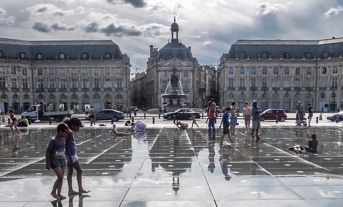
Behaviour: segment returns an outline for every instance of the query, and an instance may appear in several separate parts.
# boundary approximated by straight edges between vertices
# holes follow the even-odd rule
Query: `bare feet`
[[[77,192],[73,190],[74,191],[69,191],[68,194],[68,196],[77,195],[80,193],[78,192]]]
[[[55,192],[51,192],[51,196],[56,199],[60,199]]]
[[[91,192],[83,189],[79,191],[79,194],[87,193]]]
[[[58,196],[60,200],[62,200],[66,199],[66,197],[62,195],[60,195]]]

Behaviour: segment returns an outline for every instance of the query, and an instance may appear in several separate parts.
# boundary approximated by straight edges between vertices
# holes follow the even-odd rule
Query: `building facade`
[[[147,90],[142,94],[138,91],[133,91],[132,94],[141,94],[144,98],[146,102],[143,104],[149,108],[155,108],[167,104],[168,100],[164,100],[162,96],[166,94],[166,89],[170,81],[171,74],[175,73],[182,87],[183,93],[188,97],[183,104],[192,107],[202,107],[207,104],[207,102],[210,96],[214,96],[212,86],[208,84],[214,81],[214,76],[209,67],[205,67],[200,65],[197,60],[192,54],[191,47],[186,47],[179,39],[179,27],[174,18],[174,21],[171,26],[171,39],[164,47],[159,50],[152,45],[150,45],[150,54],[147,63],[147,67],[145,77],[139,76],[131,81],[134,86],[139,84],[134,82],[140,82],[144,79],[144,88]],[[132,100],[136,98],[135,95]]]
[[[28,41],[0,38],[0,108],[6,112],[10,108],[14,109],[17,113],[25,110],[32,104],[44,102],[49,110],[66,110],[71,109],[77,111],[84,111],[85,105],[93,105],[96,110],[107,108],[111,108],[120,109],[124,106],[129,104],[129,96],[130,60],[128,56],[122,53],[118,45],[109,40],[63,41]]]
[[[343,82],[341,81],[343,77],[343,61],[342,57],[343,53],[343,38],[331,38],[333,39],[315,40],[239,40],[231,46],[229,52],[222,55],[220,59],[220,64],[218,68],[219,75],[219,92],[222,105],[229,105],[234,101],[242,108],[245,101],[257,100],[261,109],[274,108],[282,108],[288,111],[295,111],[295,107],[298,101],[302,102],[306,110],[308,103],[312,103],[315,111],[335,111],[340,108],[343,109]]]

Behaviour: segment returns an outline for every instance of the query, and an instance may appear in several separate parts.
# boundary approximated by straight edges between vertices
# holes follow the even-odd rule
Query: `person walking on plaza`
[[[235,135],[236,133],[235,129],[237,124],[237,114],[239,111],[238,107],[237,107],[235,102],[232,102],[231,106],[230,115],[230,130],[232,135]]]
[[[94,122],[94,126],[95,124],[96,119],[95,115],[95,111],[93,107],[94,106],[90,106],[89,113],[90,126],[92,126]]]
[[[249,132],[250,125],[251,119],[251,108],[248,103],[249,102],[245,102],[245,104],[243,110],[243,115],[245,124],[246,132],[244,133],[248,134]]]
[[[229,128],[230,123],[229,121],[230,107],[227,107],[225,113],[223,114],[221,123],[219,127],[220,128],[222,124],[223,128],[223,133],[220,141],[220,145],[223,145],[223,140],[226,134],[228,135],[228,138],[232,144],[233,142],[230,135]]]
[[[216,105],[213,99],[213,97],[209,103],[207,114],[208,114],[208,133],[210,137],[212,135],[214,138],[215,134],[215,129],[216,113]]]
[[[197,123],[196,118],[194,113],[193,112],[191,116],[192,124],[191,128],[193,128],[193,125],[196,125],[199,129],[199,125]]]
[[[311,127],[311,122],[313,115],[313,110],[312,105],[310,102],[308,105],[308,127]]]
[[[303,123],[304,117],[304,111],[303,107],[300,100],[299,102],[298,100],[296,108],[296,124],[297,126],[301,126],[302,121]]]
[[[12,122],[11,122],[9,126],[11,130],[13,136],[14,134],[13,127],[15,128],[18,134],[20,134],[20,132],[18,128],[17,129],[18,121],[15,115],[13,110],[11,109],[7,112],[9,112],[9,115]]]
[[[252,111],[251,109],[252,115],[252,130],[251,134],[253,141],[254,139],[254,132],[256,132],[256,141],[257,143],[260,139],[258,132],[259,134],[261,116],[260,113],[262,112],[257,106],[257,102],[255,99],[252,104]]]
[[[62,121],[67,124],[72,131],[67,135],[66,140],[66,154],[68,170],[67,176],[68,188],[68,194],[69,196],[77,194],[81,194],[91,192],[84,189],[83,190],[82,181],[82,170],[78,159],[77,152],[75,134],[75,132],[79,131],[79,128],[83,126],[79,118],[67,118]],[[75,169],[77,174],[78,192],[73,190],[72,183],[72,181],[73,169]]]
[[[60,200],[61,199],[65,199],[66,197],[62,195],[61,194],[62,187],[64,174],[64,169],[66,165],[65,156],[65,137],[66,137],[68,133],[72,133],[68,126],[64,123],[62,123],[57,126],[57,134],[50,140],[46,150],[46,169],[50,170],[52,168],[57,177],[56,181],[55,181],[51,192],[51,196],[56,199]]]

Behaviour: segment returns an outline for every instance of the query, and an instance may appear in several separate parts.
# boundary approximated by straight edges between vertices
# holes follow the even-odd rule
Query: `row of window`
[[[250,98],[251,100],[256,99],[269,99],[269,94],[265,93],[263,93],[260,97],[255,93],[254,93],[250,95]],[[247,99],[247,95],[246,95],[243,93],[242,93],[238,95],[238,99],[240,100],[244,100]],[[280,95],[276,93],[274,94],[272,94],[271,99],[274,100],[278,100],[280,99]],[[291,95],[289,93],[285,93],[287,94],[284,94],[283,98],[287,100],[287,99],[291,99]],[[305,95],[306,100],[307,99],[312,99],[313,97],[314,96],[309,93]],[[227,97],[227,98],[232,99],[236,98],[234,97],[236,96],[232,93],[229,93]],[[320,93],[320,99],[324,99],[326,98],[326,94],[324,92]],[[337,94],[333,92],[334,93],[329,94],[329,98],[337,98]],[[299,100],[300,96],[299,94],[298,94],[293,97],[295,100]],[[341,98],[343,98],[343,94],[342,93]]]
[[[227,69],[227,73],[231,75],[235,75],[235,72],[241,74],[249,74],[249,72],[254,75],[257,74],[257,67],[252,67],[248,68],[244,67],[240,67],[235,69],[234,67],[230,67]],[[295,69],[295,74],[298,75],[304,74],[308,75],[312,75],[316,73],[316,68],[312,67],[303,68],[297,67]],[[291,70],[290,67],[278,68],[280,67],[273,67],[272,70],[272,74],[277,75],[282,73],[285,75],[289,75]],[[320,68],[321,74],[326,74],[330,72],[333,74],[337,74],[338,72],[338,67],[336,66],[330,66],[328,67],[322,67]],[[268,74],[269,71],[267,67],[262,67],[261,74],[265,75],[269,75]]]
[[[39,68],[34,70],[38,76],[47,75],[51,76],[58,75],[65,76],[65,75],[70,73],[72,77],[73,76],[77,76],[79,73],[79,69],[82,75],[88,75],[99,76],[100,74],[107,75],[112,75],[112,70],[114,70],[114,68],[107,67],[103,68],[95,67],[90,68],[86,67],[82,67],[78,68],[74,67],[70,68],[66,68],[62,67],[63,68]],[[10,73],[13,74],[18,74],[21,70],[22,75],[28,76],[29,69],[27,68],[22,68],[14,66],[13,65],[10,69]],[[116,68],[115,71],[116,75],[122,75],[125,73],[124,72],[123,68]],[[0,74],[6,75],[6,71],[4,67],[0,67]]]
[[[67,53],[61,52],[54,57],[57,59],[63,60],[67,60],[69,57]],[[87,60],[91,59],[91,55],[89,53],[85,52],[78,56],[78,59]],[[109,52],[105,52],[102,56],[101,58],[106,60],[113,59],[114,55],[113,54]],[[18,59],[26,59],[31,58],[25,52],[22,52],[18,53]],[[37,60],[41,60],[46,59],[46,56],[42,53],[37,53],[34,56],[36,61]],[[0,58],[5,58],[5,53],[2,51],[0,51]]]
[[[75,78],[71,78],[71,83],[67,83],[66,79],[60,79],[59,83],[59,87],[62,88],[68,88],[67,86],[71,87],[72,88],[77,88],[81,85],[84,88],[89,88],[90,86],[90,82],[87,78],[82,79],[82,82],[80,82]],[[112,88],[112,82],[110,78],[105,78],[105,80],[102,85],[101,82],[99,78],[94,78],[92,82],[93,82],[93,88],[101,88],[101,84],[104,88]],[[44,79],[37,79],[36,83],[36,87],[40,89],[41,89],[45,88]],[[58,83],[55,79],[51,78],[52,79],[48,79],[48,88],[53,88],[53,90],[56,86],[56,83]],[[123,79],[119,78],[117,78],[115,82],[115,88],[123,88]],[[29,80],[25,78],[21,80],[23,90],[24,89],[28,89],[29,87]],[[16,78],[12,78],[11,83],[12,83],[11,88],[15,89],[19,87],[18,81]],[[7,84],[6,83],[6,78],[4,77],[0,77],[0,88],[6,88]]]
[[[291,86],[298,87],[315,87],[315,83],[312,78],[306,78],[304,82],[301,78],[294,78],[293,84],[289,77],[282,81],[278,78],[273,78],[271,82],[268,81],[268,78],[264,77],[260,80],[254,77],[251,78],[250,79],[250,87],[270,87],[268,86],[275,87],[293,87]],[[327,77],[322,77],[318,83],[318,87],[331,87],[336,88],[339,86],[338,83],[338,77],[331,77],[331,82],[330,80],[329,82]],[[232,88],[236,86],[234,78],[227,78],[227,86]],[[239,78],[239,87],[246,87],[249,82],[244,78]],[[343,82],[341,82],[341,86],[343,86]]]
[[[80,98],[77,94],[73,94],[69,97],[72,99],[80,99],[78,98],[85,99],[90,99],[90,96],[86,94],[83,94]],[[68,96],[64,94],[61,94],[59,97],[60,101],[62,99],[68,99]],[[101,96],[98,94],[94,94],[92,97],[92,99],[101,99]],[[115,99],[123,99],[123,95],[121,94],[117,94],[115,97]],[[30,97],[28,94],[24,94],[23,97],[23,99],[27,100],[31,98]],[[112,99],[112,95],[108,94],[107,94],[103,97],[106,99]],[[56,96],[53,94],[51,94],[47,97],[50,99],[56,99]],[[2,94],[1,97],[1,99],[8,99],[8,95],[4,94]],[[15,94],[11,97],[14,99],[19,99],[19,95],[17,94]],[[40,94],[38,95],[38,99],[40,99],[44,100],[44,95]]]
[[[294,58],[294,54],[293,56],[290,52],[284,52],[279,55],[273,56],[272,55],[270,52],[263,52],[258,55],[259,60],[260,59],[269,59],[273,57],[275,58],[290,59]],[[304,59],[314,59],[317,57],[326,59],[327,58],[333,57],[335,56],[334,54],[327,51],[324,51],[318,55],[314,54],[310,52],[305,52],[302,57]],[[249,55],[245,52],[241,52],[235,56],[237,57],[235,58],[241,59],[245,59],[249,58]],[[343,51],[336,56],[339,57],[342,53],[343,55]]]

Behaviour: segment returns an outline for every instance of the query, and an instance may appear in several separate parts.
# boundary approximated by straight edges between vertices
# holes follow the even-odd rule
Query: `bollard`
[[[134,117],[132,115],[131,119],[131,122],[134,123]]]
[[[202,112],[201,118],[203,119],[204,116]]]
[[[316,123],[318,123],[318,117],[316,117]]]
[[[176,118],[174,114],[173,118],[173,122],[175,125],[176,121]]]
[[[113,126],[113,119],[111,119],[111,123]]]
[[[10,118],[8,118],[8,124],[10,124]]]
[[[155,117],[153,115],[152,119],[152,123],[155,124]]]
[[[52,123],[52,119],[53,118],[49,117],[49,125],[53,124]]]
[[[320,120],[322,120],[322,114],[320,112],[319,119]]]
[[[144,119],[146,119],[146,113],[144,111]]]
[[[160,118],[160,112],[159,114],[159,120]]]
[[[276,116],[276,123],[278,123],[278,116]]]

